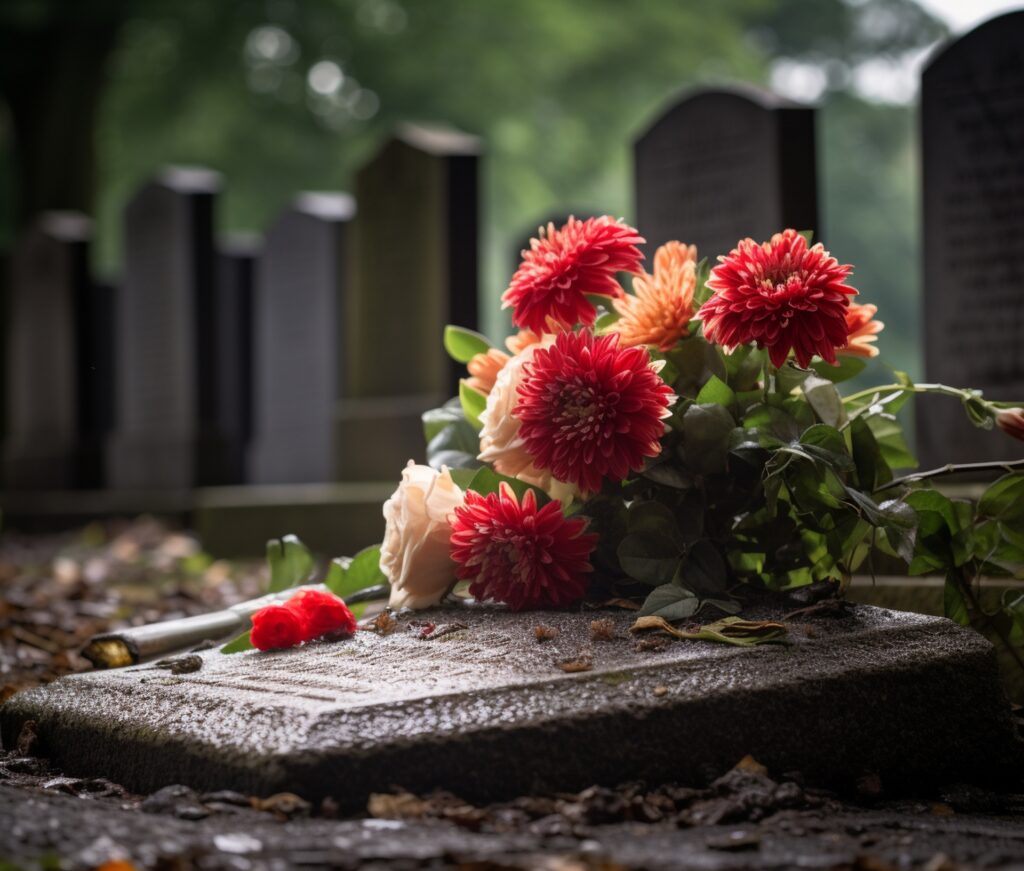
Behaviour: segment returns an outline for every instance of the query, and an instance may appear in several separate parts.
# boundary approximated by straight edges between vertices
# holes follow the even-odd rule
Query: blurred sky
[[[910,103],[916,99],[921,70],[936,47],[933,45],[895,57],[875,57],[861,63],[853,69],[850,82],[853,92],[862,98],[872,102],[897,105]],[[950,28],[954,36],[959,36],[989,19],[1008,12],[1023,9],[1024,5],[1020,0],[917,0],[918,4],[945,22]],[[772,66],[771,81],[773,89],[798,101],[817,102],[824,94],[827,84],[827,75],[823,65],[782,59]]]

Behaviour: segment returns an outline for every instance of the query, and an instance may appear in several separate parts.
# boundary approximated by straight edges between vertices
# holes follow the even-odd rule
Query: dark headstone
[[[108,456],[112,486],[121,488],[184,489],[197,485],[222,483],[229,476],[228,445],[218,419],[217,394],[214,223],[214,201],[221,184],[219,174],[203,169],[169,168],[145,185],[127,205],[124,223],[124,278],[118,301],[119,333],[117,428]]]
[[[339,392],[340,364],[339,322],[345,291],[346,234],[356,208],[353,199],[345,194],[307,193],[300,195],[269,230],[256,269],[256,296],[253,305],[255,334],[253,353],[253,439],[250,453],[249,480],[255,483],[299,483],[333,481],[332,418]]]
[[[100,486],[103,477],[102,444],[111,422],[112,325],[111,289],[93,283],[89,269],[89,246],[93,225],[84,215],[70,212],[53,212],[42,215],[18,244],[11,260],[10,301],[7,341],[7,437],[4,454],[4,482],[10,489],[66,489]]]
[[[759,242],[788,227],[819,232],[815,162],[814,110],[752,88],[692,91],[670,108],[635,142],[636,223],[647,241],[648,257],[660,245],[672,239],[697,246],[699,257],[715,258],[730,251],[740,239],[750,236]]]
[[[246,453],[252,430],[253,303],[256,260],[261,247],[257,238],[239,236],[229,240],[220,246],[217,257],[216,312],[217,338],[215,348],[217,378],[217,411],[228,446],[224,481],[231,483],[241,483],[246,480]]]
[[[280,653],[201,654],[201,670],[176,676],[150,666],[69,676],[42,688],[19,693],[0,708],[3,746],[13,748],[24,722],[33,720],[40,747],[69,776],[103,776],[141,793],[174,783],[264,795],[288,790],[313,801],[332,794],[347,811],[364,809],[368,795],[400,786],[419,793],[441,788],[475,802],[633,781],[693,783],[727,770],[748,754],[776,772],[798,771],[812,784],[849,786],[869,770],[887,787],[1019,779],[1021,756],[989,644],[974,632],[938,618],[853,606],[847,618],[808,618],[790,626],[790,643],[745,649],[707,642],[675,642],[654,650],[637,650],[629,612],[511,612],[483,607],[435,609],[399,619],[396,631],[383,636],[364,630],[337,644],[315,643]],[[614,624],[614,638],[594,642],[590,621],[604,617]],[[558,665],[588,657],[593,669],[569,674]],[[539,622],[559,630],[554,640],[538,643],[534,631]],[[769,608],[751,616],[779,616]]]
[[[408,459],[424,455],[419,413],[455,394],[463,367],[448,359],[441,342],[443,327],[449,323],[476,329],[478,318],[478,170],[480,143],[476,137],[449,129],[403,125],[356,177],[356,195],[361,208],[353,229],[351,283],[343,324],[344,345],[343,390],[338,410],[337,433],[338,472],[343,480],[391,479]]]
[[[921,92],[921,133],[924,206],[923,223],[925,380],[982,389],[986,398],[1011,401],[1024,399],[1024,10],[993,19],[945,47],[924,69]],[[1000,433],[985,434],[970,425],[956,400],[930,397],[918,405],[917,431],[920,462],[926,468],[947,463],[1024,458],[1024,445]]]

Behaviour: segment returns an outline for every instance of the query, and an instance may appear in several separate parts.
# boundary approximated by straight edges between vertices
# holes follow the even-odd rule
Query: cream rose
[[[536,468],[525,448],[524,440],[519,436],[520,421],[511,414],[518,401],[517,390],[525,374],[524,369],[538,348],[546,348],[555,342],[555,335],[547,335],[538,343],[529,345],[506,363],[498,374],[493,387],[488,395],[485,409],[480,415],[481,424],[479,460],[490,463],[498,473],[524,481],[549,493],[554,498],[569,502],[577,492],[574,486],[555,480],[548,471]]]
[[[446,467],[440,472],[427,466],[419,465],[410,460],[402,475],[402,481],[393,495],[384,503],[383,512],[386,524],[381,551],[380,567],[391,583],[389,607],[419,609],[438,604],[455,581],[455,564],[450,557],[449,540],[452,531],[449,518],[454,509],[463,504],[464,494],[454,482]]]

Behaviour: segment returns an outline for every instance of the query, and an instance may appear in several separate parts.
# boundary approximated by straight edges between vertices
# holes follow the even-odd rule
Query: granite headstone
[[[455,394],[462,367],[449,359],[442,346],[443,327],[449,323],[476,329],[478,318],[478,171],[480,143],[476,137],[446,128],[402,124],[377,154],[357,175],[355,186],[361,212],[354,223],[350,286],[342,328],[344,339],[343,389],[336,420],[338,471],[342,480],[393,479],[409,457],[421,459],[424,452],[420,414]]]
[[[658,246],[672,239],[697,245],[699,256],[714,259],[729,252],[742,237],[764,240],[787,227],[820,233],[817,209],[814,110],[752,88],[691,91],[664,112],[635,142],[636,220],[646,240],[649,258]]]
[[[923,74],[921,93],[921,136],[923,183],[923,312],[926,380],[981,389],[986,398],[1011,401],[1024,399],[1024,10],[995,18],[944,47],[929,63]],[[956,400],[928,396],[917,406],[917,445],[923,469],[951,462],[978,462],[1024,458],[1024,446],[999,432],[983,433],[971,426]]]
[[[246,480],[246,452],[252,428],[252,403],[253,287],[255,276],[255,265],[260,249],[259,238],[238,235],[230,238],[219,247],[217,258],[216,307],[217,340],[215,350],[217,373],[217,400],[218,414],[228,445],[225,476],[229,483],[241,483]]]
[[[256,265],[253,365],[253,439],[251,444],[249,478],[251,482],[265,484],[326,482],[335,479],[332,439],[332,415],[340,384],[339,320],[346,288],[345,258],[347,229],[356,209],[352,197],[338,193],[304,193],[278,218],[266,236],[264,247]]]
[[[167,168],[142,187],[126,207],[124,222],[125,277],[118,299],[118,341],[117,429],[107,454],[112,484],[116,488],[185,490],[195,485],[227,482],[227,443],[217,417],[217,395],[215,299],[214,201],[222,183],[218,174],[202,168]]]
[[[102,442],[110,423],[111,326],[110,290],[92,282],[88,258],[93,225],[86,216],[73,212],[51,212],[42,214],[19,241],[11,259],[10,300],[7,340],[7,436],[4,452],[4,483],[8,489],[66,489],[100,486],[103,477]]]

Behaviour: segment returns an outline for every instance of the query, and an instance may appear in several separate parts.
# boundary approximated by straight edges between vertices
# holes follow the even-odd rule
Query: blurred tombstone
[[[93,223],[83,214],[71,212],[44,212],[17,244],[11,259],[7,343],[7,436],[4,452],[4,483],[8,489],[68,489],[100,486],[103,478],[103,441],[110,424],[112,317],[110,288],[93,283],[88,264]]]
[[[425,454],[420,414],[457,393],[459,377],[465,374],[465,367],[450,360],[441,344],[444,326],[449,323],[475,329],[478,321],[478,171],[480,142],[476,137],[446,128],[403,125],[356,177],[356,195],[361,208],[354,226],[350,289],[343,318],[344,351],[342,389],[336,420],[337,471],[342,480],[394,479],[409,458],[421,459]]]
[[[335,477],[332,444],[332,416],[339,393],[339,325],[346,282],[345,265],[347,228],[355,213],[355,201],[346,194],[304,193],[278,218],[266,236],[263,250],[257,263],[254,307],[253,390],[253,439],[250,454],[249,480],[255,483],[304,483],[329,481]]]
[[[672,239],[697,246],[699,255],[714,263],[717,255],[729,253],[739,240],[749,236],[760,242],[788,227],[813,231],[819,236],[815,155],[814,110],[753,88],[721,90],[699,90],[691,92],[664,112],[635,143],[636,225],[647,240],[646,253],[650,259],[657,247]]]
[[[988,399],[1017,400],[1024,398],[1024,14],[1023,10],[993,19],[946,46],[924,69],[921,93],[921,128],[923,187],[923,216],[925,381],[982,389]],[[917,407],[917,441],[922,469],[947,463],[1024,458],[1024,445],[1000,433],[984,434],[970,424],[956,400],[924,396]]]
[[[246,481],[246,452],[252,429],[253,306],[255,267],[261,244],[258,237],[237,235],[220,244],[217,254],[216,308],[217,338],[215,352],[217,373],[217,409],[223,432],[227,436],[226,477],[232,484]]]
[[[118,488],[186,489],[199,485],[229,482],[229,445],[218,418],[216,352],[215,255],[213,237],[214,199],[222,184],[218,173],[199,168],[169,168],[147,183],[127,205],[124,222],[124,278],[118,308],[117,430],[107,453],[112,485]]]

